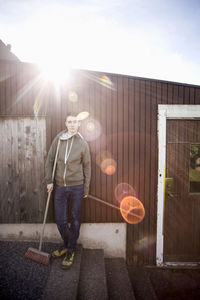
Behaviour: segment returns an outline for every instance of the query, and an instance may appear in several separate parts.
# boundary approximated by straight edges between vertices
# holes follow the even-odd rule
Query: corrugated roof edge
[[[105,74],[113,76],[118,76],[135,79],[149,81],[165,83],[167,84],[182,85],[190,87],[200,88],[200,85],[188,83],[172,81],[165,80],[153,78],[142,77],[131,75],[122,74],[118,73],[105,72],[96,70],[84,69],[79,69],[73,68],[70,70],[76,71],[87,72],[105,75]],[[15,63],[20,64],[18,63],[29,65],[31,65],[37,68],[39,65],[35,63],[18,61],[7,61],[9,63]],[[0,58],[0,62],[2,61]],[[5,63],[5,60],[3,60],[4,61]]]

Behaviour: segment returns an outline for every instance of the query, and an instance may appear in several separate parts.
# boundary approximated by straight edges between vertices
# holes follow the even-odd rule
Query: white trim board
[[[81,226],[79,239],[78,241],[84,248],[97,249],[103,249],[105,257],[121,257],[126,258],[126,239],[127,223],[83,223]],[[42,224],[0,224],[0,240],[31,241],[39,241]],[[62,242],[57,227],[55,223],[47,223],[45,226],[44,237],[44,241],[53,242]]]
[[[158,118],[157,122],[158,138],[158,182],[157,195],[158,199],[157,208],[157,231],[156,254],[156,265],[160,266],[164,265],[163,260],[163,230],[164,208],[164,183],[165,175],[166,153],[166,123],[167,119],[200,119],[200,105],[163,105],[159,104],[158,107]]]

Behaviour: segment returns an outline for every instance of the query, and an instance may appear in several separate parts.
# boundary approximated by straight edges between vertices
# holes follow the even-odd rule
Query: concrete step
[[[60,299],[65,300],[74,300],[77,298],[77,294],[79,281],[80,270],[82,251],[82,246],[78,245],[75,256],[73,265],[69,270],[65,270],[61,269],[61,263],[64,257],[52,260],[51,267],[51,272],[48,279],[45,289],[43,299],[46,300],[56,300]]]
[[[108,299],[106,277],[104,259],[104,251],[100,249],[90,250],[92,249],[83,249],[81,265],[80,278],[79,282],[78,295],[77,299],[80,300],[103,300]]]
[[[159,300],[150,279],[150,275],[146,268],[133,266],[127,268],[129,272],[129,278],[128,276],[124,259],[110,258],[104,258],[104,254],[103,250],[99,250],[83,249],[79,246],[76,253],[74,263],[70,270],[62,270],[60,266],[63,258],[52,260],[49,265],[44,265],[26,258],[24,255],[29,247],[38,248],[38,242],[0,241],[0,299],[20,299],[55,300],[63,299],[93,300],[116,299]],[[54,249],[58,247],[58,243],[44,243],[42,250],[50,254]],[[153,269],[152,274],[156,276],[157,271]],[[131,281],[134,293],[130,288]]]
[[[105,258],[105,267],[106,271],[107,283],[109,299],[116,300],[131,300],[129,299],[136,300],[133,290],[132,286],[127,269],[125,260],[122,258]]]

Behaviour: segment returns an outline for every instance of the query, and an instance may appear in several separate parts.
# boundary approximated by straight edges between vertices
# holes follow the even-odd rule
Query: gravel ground
[[[48,265],[42,265],[38,263],[24,257],[25,253],[29,247],[38,248],[38,243],[30,242],[15,242],[1,241],[0,244],[0,298],[5,300],[9,299],[16,300],[14,299],[26,300],[30,299],[34,300],[38,299],[42,299],[43,291],[50,273],[51,268],[50,264]],[[49,253],[55,248],[55,244],[49,243],[45,243],[43,251]]]

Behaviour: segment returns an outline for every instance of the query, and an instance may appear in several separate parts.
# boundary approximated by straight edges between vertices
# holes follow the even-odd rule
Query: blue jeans
[[[81,223],[80,217],[84,188],[83,184],[75,186],[56,186],[54,198],[54,205],[56,221],[57,226],[61,236],[65,245],[70,251],[75,251],[76,245],[79,235]],[[70,202],[71,225],[69,227],[68,220],[68,202]]]

